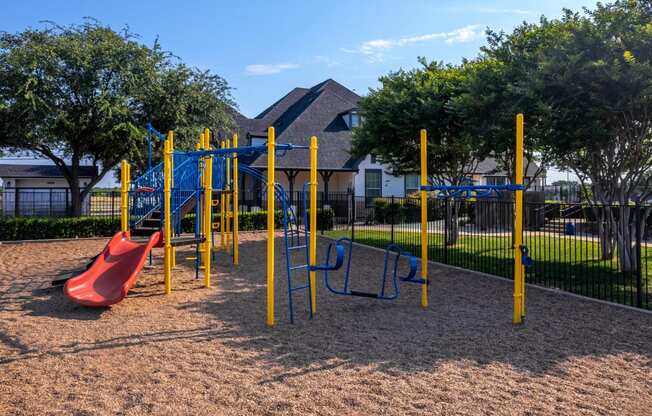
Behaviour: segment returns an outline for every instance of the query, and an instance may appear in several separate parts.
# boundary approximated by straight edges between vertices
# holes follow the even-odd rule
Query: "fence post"
[[[447,242],[448,234],[448,228],[449,214],[448,216],[449,208],[449,201],[447,196],[444,200],[445,201],[444,212],[444,234],[443,238],[444,256],[444,264],[448,264],[448,246]]]
[[[18,188],[14,188],[14,216],[19,217],[20,215],[20,205],[19,201],[20,189]]]
[[[391,196],[390,209],[390,216],[391,236],[391,244],[394,244],[395,240],[394,231],[395,216],[394,212],[395,204],[395,199],[394,195]]]
[[[324,208],[326,195],[325,189],[324,191],[322,191],[321,205],[322,213],[324,212]],[[320,220],[319,222],[319,217],[317,217],[317,222],[320,232],[321,235],[325,234],[324,233],[324,228],[323,223],[322,225]],[[318,211],[317,209],[317,213],[318,215]]]
[[[52,206],[53,202],[52,197],[52,193],[53,189],[51,188],[49,188],[49,207],[48,212],[49,210],[49,215],[51,218],[52,214]]]
[[[636,207],[636,219],[635,223],[636,229],[636,260],[637,258],[636,267],[636,287],[637,292],[636,303],[638,308],[642,308],[642,263],[641,254],[642,256],[641,243],[642,238],[641,231],[641,207],[637,202]]]
[[[355,241],[355,231],[356,211],[356,204],[355,193],[351,192],[351,237],[352,241]]]

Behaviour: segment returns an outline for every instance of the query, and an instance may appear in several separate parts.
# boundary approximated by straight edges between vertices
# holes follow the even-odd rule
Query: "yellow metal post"
[[[204,286],[207,288],[211,287],[211,244],[212,233],[211,229],[212,217],[212,167],[213,159],[211,155],[205,157],[203,181],[204,187],[204,203],[203,212],[204,216],[203,227],[203,233],[205,238],[203,255],[204,255]],[[205,150],[210,150],[210,132],[207,128],[203,134],[204,142],[203,146]]]
[[[310,142],[310,203],[309,214],[310,218],[309,241],[309,264],[312,266],[316,265],[317,239],[317,188],[318,186],[317,171],[318,141],[316,136],[312,136]],[[311,307],[314,315],[316,312],[316,272],[311,270],[309,277],[311,292]]]
[[[275,221],[274,222],[275,213],[275,131],[273,127],[268,127],[268,136],[267,187],[267,318],[266,322],[268,326],[273,327],[275,318],[274,313],[274,282],[275,253],[274,235]]]
[[[172,178],[173,140],[173,132],[169,130],[164,146],[164,231],[164,276],[165,294],[170,294],[172,290],[171,282],[172,256],[172,250],[171,239],[172,235],[171,230],[171,200]]]
[[[222,191],[220,194],[220,248],[225,249],[225,196]],[[223,149],[225,148],[225,143],[223,140],[220,147]]]
[[[421,306],[425,309],[428,305],[428,289],[427,285],[428,273],[428,228],[427,224],[428,220],[427,211],[427,191],[421,190],[420,194],[421,204],[421,277],[423,281],[421,288]],[[421,150],[420,161],[421,166],[420,173],[420,180],[421,186],[428,186],[427,159],[427,131],[423,128],[420,132],[420,152]]]
[[[514,300],[513,323],[522,323],[524,316],[524,272],[521,253],[523,225],[523,190],[515,190],[514,240]],[[523,185],[523,157],[524,135],[524,121],[523,114],[519,113],[516,118],[515,173],[515,185]]]
[[[235,265],[239,265],[239,246],[238,248],[239,240],[239,185],[238,162],[238,155],[236,151],[233,154],[233,261]],[[233,140],[233,146],[236,150],[238,146],[238,135],[234,133]]]
[[[231,171],[230,173],[231,165],[231,156],[226,154],[226,189],[225,206],[226,216],[225,220],[226,222],[225,226],[226,234],[226,248],[227,252],[230,252],[231,236],[231,217],[232,213],[231,202],[231,197],[230,193],[231,187]],[[226,139],[226,147],[230,149],[230,140]]]
[[[128,231],[129,225],[129,198],[130,176],[130,168],[129,164],[126,160],[122,160],[121,165],[121,231],[124,232]]]

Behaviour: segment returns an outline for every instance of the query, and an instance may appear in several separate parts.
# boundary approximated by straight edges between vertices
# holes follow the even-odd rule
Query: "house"
[[[0,164],[0,180],[2,184],[2,210],[4,215],[41,216],[63,215],[67,214],[70,207],[70,192],[68,188],[68,183],[58,167],[53,165],[21,164]],[[86,187],[91,180],[98,175],[97,168],[93,166],[80,166],[79,176],[79,184],[81,188]],[[82,206],[82,213],[88,212],[90,207],[89,200],[85,199]]]
[[[393,196],[402,197],[419,189],[419,175],[393,176],[387,167],[369,155],[363,158],[355,158],[350,155],[352,131],[361,121],[358,109],[358,103],[361,97],[331,78],[310,88],[295,88],[257,116],[251,119],[239,114],[234,114],[241,145],[261,145],[267,141],[267,127],[275,127],[276,143],[289,143],[309,146],[309,138],[314,135],[319,139],[318,163],[319,189],[327,194],[353,191],[355,195],[368,197]],[[293,198],[295,192],[300,191],[309,178],[310,163],[308,150],[294,150],[276,158],[276,179]],[[472,176],[475,184],[495,184],[507,182],[507,176],[496,168],[496,160],[488,159],[480,163],[478,171]],[[260,183],[242,174],[244,194],[261,195]],[[267,155],[261,155],[243,159],[244,162],[262,171],[266,169]],[[531,166],[526,176],[532,176],[538,167]]]

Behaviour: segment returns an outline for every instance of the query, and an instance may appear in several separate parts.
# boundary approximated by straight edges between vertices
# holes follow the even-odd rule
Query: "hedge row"
[[[248,231],[263,230],[267,228],[267,211],[262,210],[255,212],[245,212],[239,214],[239,230],[244,231]],[[317,209],[317,221],[319,230],[332,230],[334,223],[334,213],[332,209]],[[194,225],[195,217],[193,213],[182,219],[182,229],[184,233],[190,233],[194,232]],[[281,211],[277,211],[275,215],[275,228],[282,228],[283,224],[283,220]],[[219,214],[214,214],[213,221],[219,223],[220,221]]]
[[[68,218],[15,217],[8,217],[4,218],[0,218],[0,241],[30,240],[43,239],[76,238],[106,236],[113,236],[120,228],[120,220],[116,218],[92,217]]]
[[[2,217],[0,221],[0,241],[32,240],[43,239],[78,238],[112,236],[120,229],[120,218],[89,217],[71,218],[25,217]],[[256,212],[247,212],[239,214],[239,229],[243,231],[264,230],[267,224],[267,214],[265,210]],[[319,209],[318,214],[318,226],[320,230],[329,230],[333,228],[334,213],[331,209],[323,210]],[[182,226],[183,232],[194,233],[194,215],[189,215],[182,220]],[[275,216],[276,228],[282,228],[282,218],[280,210]],[[215,216],[213,220],[219,222],[219,216]]]

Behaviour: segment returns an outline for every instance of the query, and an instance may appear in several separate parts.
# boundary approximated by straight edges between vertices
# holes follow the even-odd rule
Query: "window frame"
[[[383,185],[382,180],[382,169],[375,169],[371,168],[364,170],[364,192],[365,200],[368,204],[373,203],[373,198],[382,198]],[[370,174],[379,175],[379,187],[369,187],[369,180]],[[378,195],[369,195],[367,190],[378,190]]]
[[[408,174],[404,175],[404,194],[406,197],[410,194],[416,192],[418,192],[420,188],[420,175],[418,174]],[[416,187],[408,187],[408,177],[412,177],[416,178]]]

